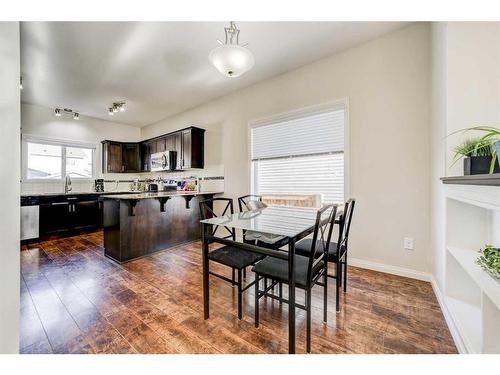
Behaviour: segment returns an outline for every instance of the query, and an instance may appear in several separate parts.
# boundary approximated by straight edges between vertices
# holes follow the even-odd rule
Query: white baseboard
[[[445,302],[444,297],[433,275],[430,275],[430,282],[439,304],[442,312],[455,344],[459,353],[462,354],[467,354],[469,353],[458,330],[450,313],[447,307]]]
[[[428,273],[424,272],[392,265],[388,265],[360,259],[352,258],[348,258],[348,264],[353,266],[372,270],[405,277],[426,281],[430,281],[431,277]]]
[[[433,275],[422,271],[419,271],[402,267],[383,264],[365,260],[353,258],[349,258],[348,263],[353,266],[391,274],[420,280],[430,282],[439,304],[442,312],[451,334],[459,353],[463,354],[468,352],[456,326],[446,305],[442,294]]]

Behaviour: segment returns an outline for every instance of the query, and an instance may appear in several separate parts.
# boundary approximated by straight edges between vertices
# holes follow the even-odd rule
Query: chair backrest
[[[226,215],[230,214],[234,214],[233,199],[229,198],[211,198],[199,202],[200,212],[201,219],[203,220]],[[232,238],[234,242],[236,239],[236,232],[234,228],[223,226],[229,233],[229,235],[220,238],[228,239],[226,238]],[[215,202],[221,202],[225,203],[224,209],[220,215],[215,214],[214,205]],[[214,226],[204,226],[212,229],[210,235],[214,236],[220,227],[218,224]]]
[[[327,263],[328,251],[337,213],[338,206],[335,204],[330,204],[324,206],[317,211],[316,218],[315,227],[312,240],[312,247],[309,256],[307,279],[311,282],[313,275],[312,271],[318,262],[325,261]]]
[[[260,195],[254,195],[250,194],[250,195],[243,196],[238,198],[238,203],[240,212],[243,212],[245,209],[250,211],[258,209],[265,208],[266,206],[262,201],[262,196]]]
[[[354,209],[355,203],[355,199],[351,198],[345,202],[344,211],[340,220],[339,233],[338,242],[337,240],[338,247],[338,251],[340,251],[342,245],[347,248],[348,238]]]

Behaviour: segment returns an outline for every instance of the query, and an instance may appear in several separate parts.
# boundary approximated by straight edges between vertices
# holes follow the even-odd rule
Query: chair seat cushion
[[[289,282],[288,273],[288,260],[270,257],[266,257],[266,258],[257,263],[252,269],[255,273],[275,280],[287,283]],[[309,258],[297,255],[295,256],[295,280],[296,286],[304,288],[308,287],[307,278],[307,273]],[[313,275],[317,275],[324,266],[324,262],[321,261],[313,267]]]
[[[304,256],[309,256],[311,251],[312,243],[312,239],[306,238],[296,243],[295,248],[297,254]],[[330,242],[328,252],[328,261],[333,262],[337,262],[338,259],[337,254],[337,243],[333,242]],[[316,255],[319,256],[321,255],[322,244],[322,240],[316,240]],[[341,247],[341,255],[342,257],[345,251],[345,247],[343,244]]]
[[[238,248],[229,246],[224,246],[212,251],[208,253],[208,258],[213,261],[233,268],[240,269],[247,267],[264,258],[264,255],[258,254]]]

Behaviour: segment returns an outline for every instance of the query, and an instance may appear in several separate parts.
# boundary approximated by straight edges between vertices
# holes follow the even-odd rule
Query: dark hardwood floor
[[[211,277],[211,318],[205,322],[202,317],[201,254],[199,242],[173,248],[120,266],[103,256],[102,232],[96,232],[79,236],[22,246],[21,257],[21,353],[287,353],[287,306],[270,299],[261,300],[261,326],[255,329],[253,318],[253,287],[244,296],[244,319],[239,321],[236,316],[236,292],[229,284]],[[362,269],[349,267],[348,293],[342,296],[342,312],[335,314],[334,280],[330,279],[329,312],[327,325],[322,322],[322,289],[316,286],[313,297],[312,353],[456,353],[456,349],[429,283]],[[305,353],[305,313],[297,308],[297,352]],[[214,265],[218,272],[224,272],[222,267]],[[303,298],[302,292],[298,290],[299,298]]]

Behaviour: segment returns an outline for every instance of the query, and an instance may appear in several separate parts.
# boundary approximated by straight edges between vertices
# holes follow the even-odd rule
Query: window
[[[90,179],[94,177],[95,165],[94,157],[95,151],[95,147],[90,145],[82,145],[56,141],[24,139],[23,144],[23,174],[25,179],[30,180],[60,180],[66,178],[67,175],[73,178],[84,178]]]
[[[344,119],[345,115],[344,104],[322,109],[258,123],[251,128],[251,156],[252,178],[252,194],[308,194],[321,195],[323,203],[343,203],[344,199]]]
[[[92,149],[77,147],[66,147],[66,174],[73,178],[93,178],[93,151]]]
[[[28,160],[27,179],[60,179],[62,175],[62,147],[60,146],[32,143],[31,142],[27,144],[28,148]]]

